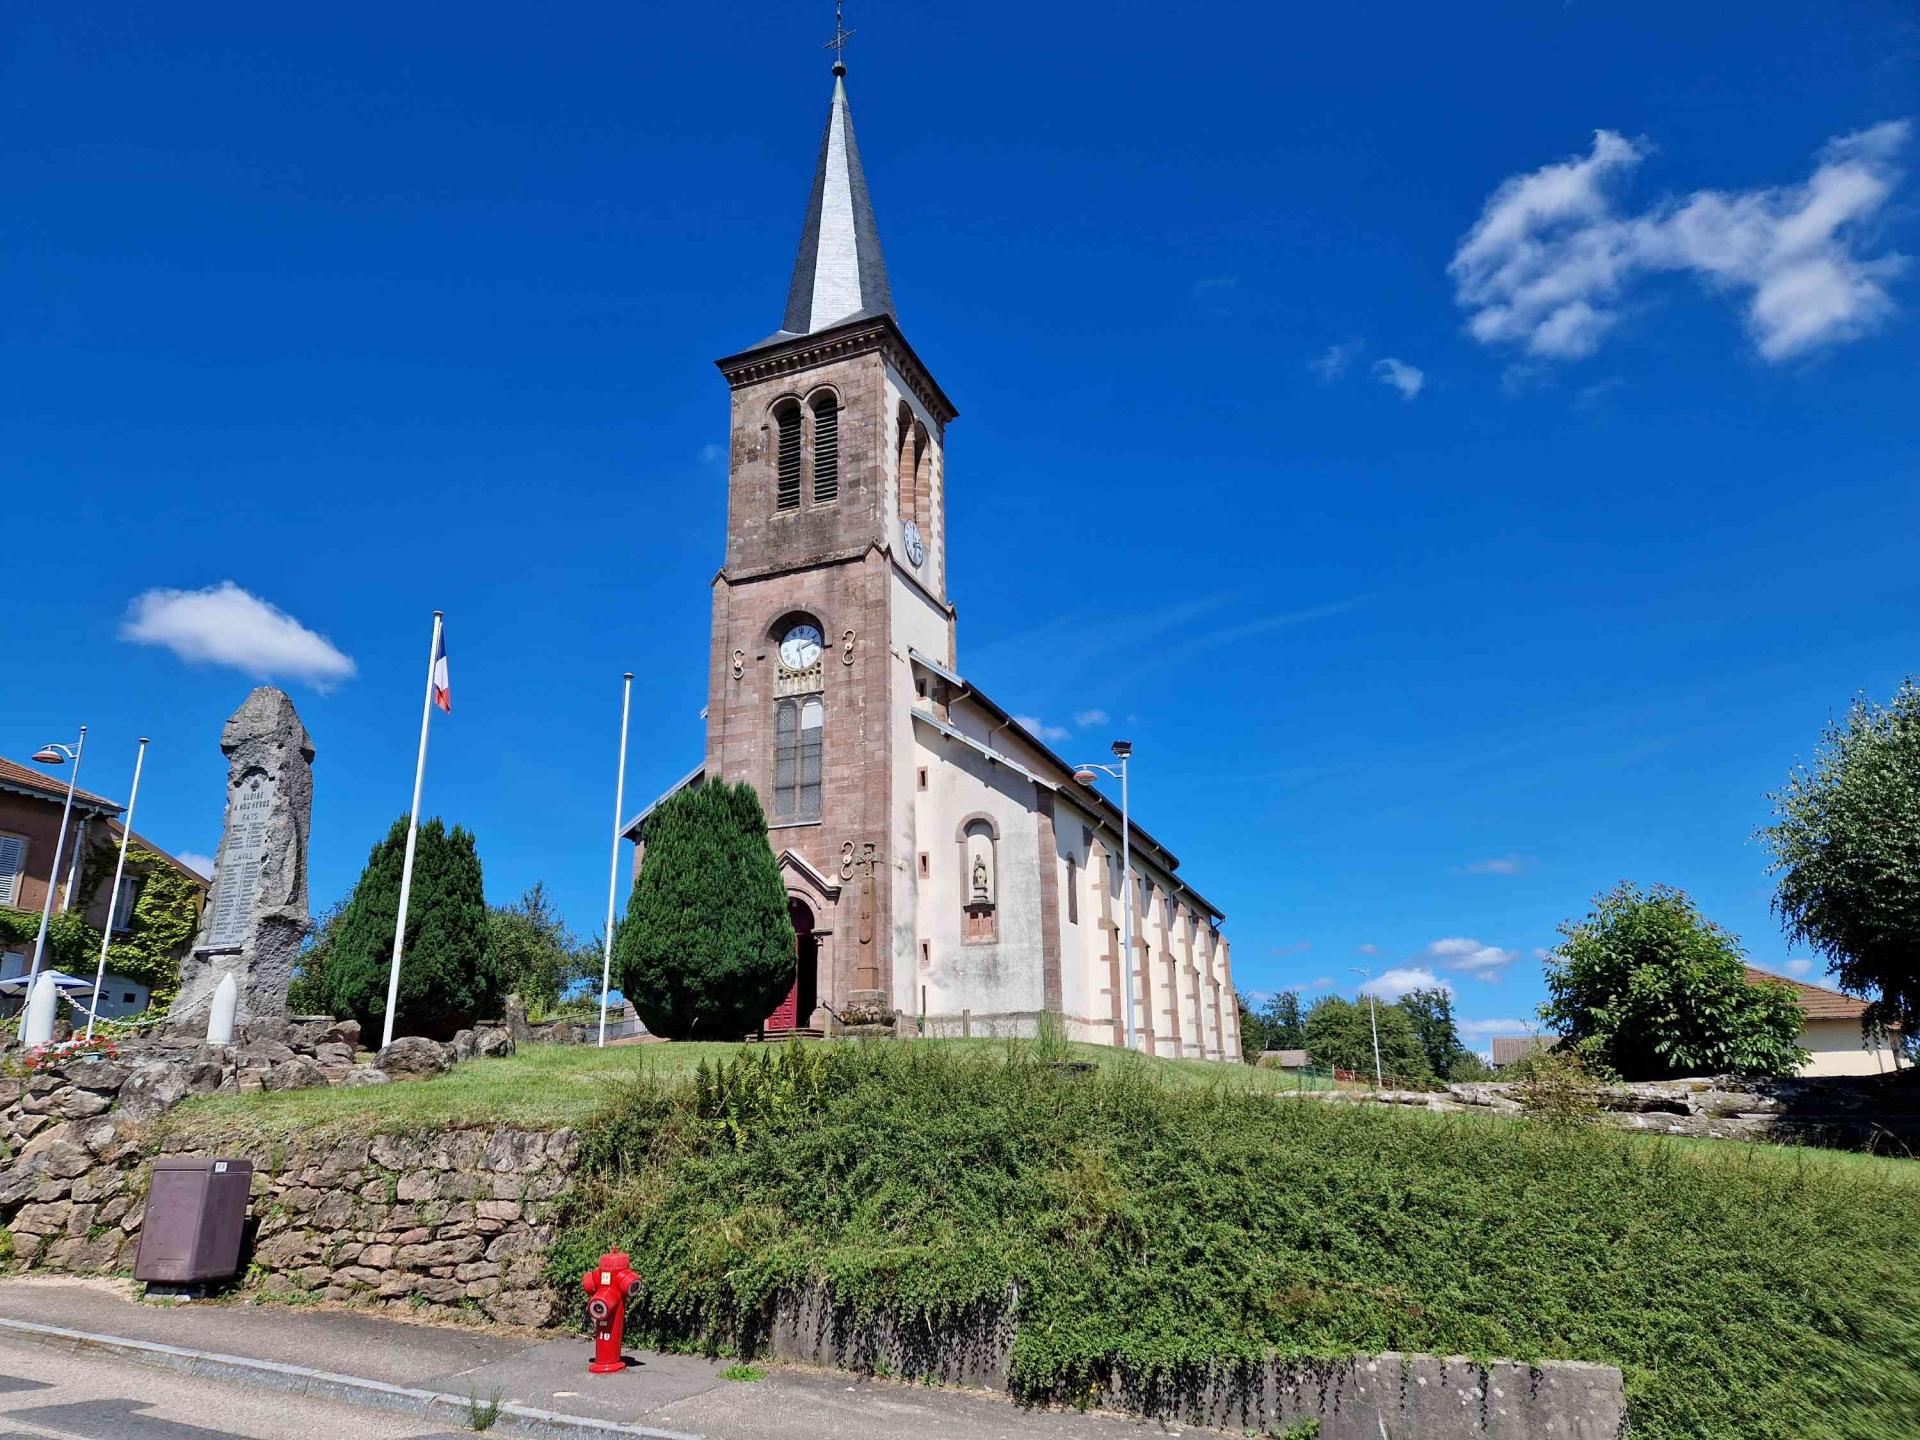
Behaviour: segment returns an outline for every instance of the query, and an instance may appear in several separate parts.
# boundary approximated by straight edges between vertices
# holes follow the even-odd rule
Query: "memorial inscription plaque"
[[[213,948],[238,947],[243,943],[252,907],[258,891],[261,863],[266,847],[269,817],[276,787],[264,772],[254,772],[243,780],[233,802],[226,852],[222,858],[223,868],[212,900],[214,913],[206,944]]]

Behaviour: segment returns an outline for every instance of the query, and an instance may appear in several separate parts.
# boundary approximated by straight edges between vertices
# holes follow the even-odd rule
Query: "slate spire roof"
[[[860,160],[844,84],[845,66],[836,64],[833,95],[820,149],[782,327],[782,335],[812,334],[849,319],[883,314],[897,319],[869,193]]]

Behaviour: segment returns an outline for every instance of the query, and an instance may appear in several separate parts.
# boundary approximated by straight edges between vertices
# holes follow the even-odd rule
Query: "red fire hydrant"
[[[588,1297],[588,1314],[595,1340],[595,1357],[588,1367],[591,1374],[617,1373],[626,1367],[621,1354],[626,1305],[641,1283],[641,1277],[631,1269],[629,1256],[620,1252],[609,1252],[583,1276],[583,1287]]]

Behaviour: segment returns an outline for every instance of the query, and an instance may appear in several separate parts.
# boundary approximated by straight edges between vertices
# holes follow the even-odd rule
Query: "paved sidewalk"
[[[1119,1440],[1179,1430],[1110,1416],[1024,1410],[999,1397],[865,1380],[829,1373],[767,1366],[764,1380],[737,1383],[719,1378],[725,1362],[639,1351],[629,1353],[637,1363],[614,1377],[587,1374],[590,1346],[581,1339],[432,1326],[350,1311],[217,1302],[137,1302],[130,1282],[22,1277],[0,1283],[0,1319],[319,1371],[369,1382],[366,1403],[378,1403],[377,1386],[397,1386],[552,1412],[605,1423],[724,1440]]]

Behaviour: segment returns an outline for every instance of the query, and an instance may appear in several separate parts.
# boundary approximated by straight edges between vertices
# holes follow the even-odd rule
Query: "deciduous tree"
[[[1771,796],[1777,822],[1759,832],[1773,852],[1772,872],[1778,877],[1773,905],[1791,939],[1806,944],[1825,959],[1840,988],[1869,1001],[1868,1027],[1899,1026],[1909,1038],[1920,1034],[1920,685],[1909,679],[1885,708],[1858,697],[1843,720],[1829,722],[1812,765],[1794,770],[1784,788]]]
[[[1780,1074],[1794,1072],[1808,1057],[1796,1044],[1803,1020],[1792,989],[1784,983],[1748,984],[1742,950],[1736,937],[1702,916],[1686,893],[1663,885],[1644,890],[1624,882],[1596,898],[1587,918],[1560,926],[1561,942],[1544,966],[1550,1000],[1539,1008],[1540,1019],[1559,1031],[1564,1043],[1631,1080],[1667,1078],[1685,1074]]]

